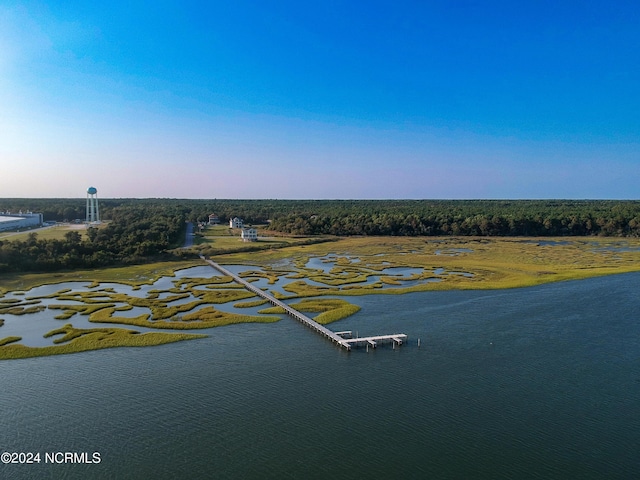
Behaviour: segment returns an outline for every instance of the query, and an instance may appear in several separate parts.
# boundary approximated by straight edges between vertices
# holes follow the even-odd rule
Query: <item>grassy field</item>
[[[0,233],[0,240],[25,241],[28,237],[30,233],[36,233],[39,239],[54,239],[63,240],[66,233],[70,231],[77,231],[83,238],[86,237],[86,227],[82,224],[62,224],[54,226],[30,230],[26,230],[22,232],[4,232]]]
[[[285,248],[290,246],[334,240],[336,237],[317,236],[319,237],[299,237],[279,234],[276,232],[265,230],[264,226],[254,226],[251,228],[256,228],[258,233],[258,241],[254,242],[243,242],[241,238],[241,233],[240,229],[231,229],[224,225],[206,227],[195,235],[193,250],[208,256],[218,255],[231,252],[246,251],[251,252]]]

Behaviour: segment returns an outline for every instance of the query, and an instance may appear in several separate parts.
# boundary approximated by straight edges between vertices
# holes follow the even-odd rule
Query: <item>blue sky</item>
[[[640,7],[637,2],[571,1],[346,1],[300,2],[236,1],[65,2],[1,2],[0,12],[0,197],[82,197],[92,184],[102,197],[244,198],[640,198]]]

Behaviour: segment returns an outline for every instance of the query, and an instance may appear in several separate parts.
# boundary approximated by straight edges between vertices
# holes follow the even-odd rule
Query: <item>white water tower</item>
[[[96,223],[100,223],[99,213],[97,193],[97,189],[94,187],[89,187],[87,190],[86,218],[86,224]]]

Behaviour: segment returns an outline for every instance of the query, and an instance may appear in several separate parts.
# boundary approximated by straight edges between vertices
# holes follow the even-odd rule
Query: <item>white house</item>
[[[253,228],[243,228],[241,232],[241,237],[244,242],[252,242],[257,241],[257,230]]]
[[[237,217],[233,217],[235,218],[230,219],[229,224],[229,228],[243,228],[243,221]]]

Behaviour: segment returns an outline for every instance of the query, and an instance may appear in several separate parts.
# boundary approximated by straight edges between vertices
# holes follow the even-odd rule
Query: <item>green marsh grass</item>
[[[58,335],[64,336],[54,340],[55,345],[42,347],[30,347],[14,343],[0,347],[0,359],[14,359],[73,353],[106,348],[125,347],[137,347],[152,346],[207,337],[207,335],[201,334],[172,333],[158,332],[141,333],[131,330],[118,328],[108,329],[77,329],[68,324],[63,327],[44,334],[46,338]]]
[[[391,267],[420,267],[431,271],[441,267],[447,272],[464,272],[474,275],[470,278],[457,275],[428,275],[442,280],[405,288],[382,289],[378,288],[355,288],[345,283],[350,294],[385,293],[396,294],[415,291],[459,289],[496,289],[532,286],[551,282],[635,271],[640,271],[640,250],[604,252],[607,247],[637,249],[640,245],[640,239],[627,238],[605,239],[598,237],[527,238],[520,237],[349,237],[329,243],[321,243],[305,247],[295,246],[271,252],[254,252],[249,259],[246,254],[223,255],[215,259],[222,264],[243,264],[268,265],[288,258],[299,271],[287,277],[295,280],[314,279],[317,271],[304,269],[310,258],[331,255],[339,257],[336,263],[347,264],[341,257],[359,258],[360,262],[350,263],[349,268],[361,268],[364,275],[366,269],[379,271]],[[298,284],[289,284],[287,290],[299,296],[326,295],[328,291]],[[564,242],[553,245],[546,245],[550,241]],[[341,294],[348,293],[343,288]]]
[[[279,277],[284,275],[288,272],[281,273],[270,271],[264,271],[264,272],[256,270],[257,271],[249,271],[241,272],[238,276],[245,279],[250,279],[246,281],[251,281],[259,278],[263,278],[268,280],[268,284],[274,284],[278,281]]]
[[[22,337],[16,336],[11,336],[0,339],[0,347],[22,340]]]
[[[320,313],[314,319],[317,323],[326,324],[343,319],[359,311],[360,307],[341,299],[306,299],[289,306],[301,312],[308,313]],[[270,314],[285,314],[284,308],[275,306],[260,310],[259,313]]]
[[[256,295],[243,288],[244,289],[230,290],[225,290],[197,291],[193,292],[193,295],[198,298],[204,303],[221,304],[233,301],[237,301],[254,297]]]
[[[271,316],[256,316],[242,315],[220,311],[211,306],[209,306],[183,316],[184,321],[198,322],[201,325],[207,325],[203,328],[233,324],[250,322],[267,323],[271,323],[279,321],[281,317]]]
[[[158,320],[150,320],[148,314],[141,315],[136,317],[119,317],[113,316],[114,309],[103,309],[90,316],[89,321],[96,323],[108,323],[128,325],[151,328],[184,330],[191,329],[206,329],[225,325],[250,322],[267,323],[278,321],[279,317],[241,315],[237,314],[219,311],[212,306],[208,306],[193,312],[180,315],[175,315],[166,319]]]
[[[193,288],[197,286],[206,285],[216,285],[216,287],[226,284],[233,284],[233,279],[229,276],[215,276],[208,278],[183,278],[175,280],[174,283],[177,288],[184,288],[189,289]]]
[[[151,284],[161,277],[174,276],[174,272],[181,269],[202,265],[201,261],[195,260],[164,262],[158,262],[146,264],[85,270],[79,270],[50,273],[36,273],[22,274],[16,273],[0,275],[0,294],[10,291],[23,291],[39,286],[74,281],[121,283],[135,287],[145,284]]]
[[[62,310],[64,311],[53,318],[60,320],[65,320],[70,318],[76,314],[79,313],[83,315],[89,315],[99,310],[106,308],[111,308],[116,306],[112,303],[103,303],[105,304],[82,305],[73,305],[57,304],[49,305],[48,308],[52,310]]]
[[[0,314],[25,315],[25,314],[36,313],[40,312],[46,309],[46,307],[41,305],[35,306],[28,306],[26,307],[22,306],[18,306],[0,307]]]
[[[245,302],[240,302],[233,304],[234,308],[250,308],[259,306],[263,305],[267,303],[267,300],[262,299],[258,300]]]

